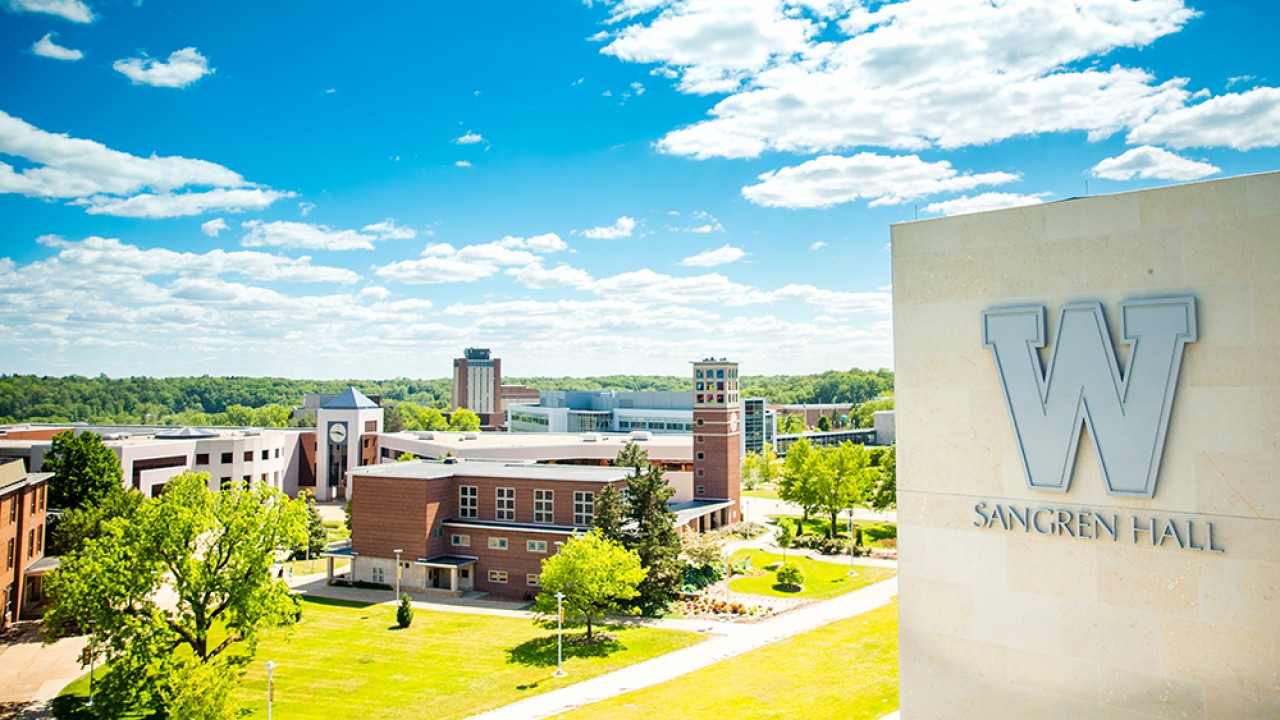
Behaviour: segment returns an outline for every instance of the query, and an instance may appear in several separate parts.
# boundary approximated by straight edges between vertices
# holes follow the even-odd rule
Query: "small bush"
[[[845,537],[829,538],[818,535],[808,535],[795,538],[793,542],[793,547],[816,550],[822,554],[830,555],[847,554],[849,549],[849,541]]]
[[[411,603],[411,597],[406,593],[402,595],[396,613],[396,617],[397,625],[401,628],[408,628],[412,621],[414,613]]]
[[[745,539],[753,539],[765,533],[768,529],[764,524],[753,522],[740,522],[722,528],[721,532],[727,535]]]
[[[803,585],[804,579],[804,575],[801,569],[797,564],[791,563],[786,563],[777,570],[776,575],[778,583],[785,586],[798,589]]]

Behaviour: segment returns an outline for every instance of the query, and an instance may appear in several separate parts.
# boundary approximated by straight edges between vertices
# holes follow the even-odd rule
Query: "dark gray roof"
[[[321,409],[374,409],[380,407],[365,395],[353,387],[349,388],[321,405]]]

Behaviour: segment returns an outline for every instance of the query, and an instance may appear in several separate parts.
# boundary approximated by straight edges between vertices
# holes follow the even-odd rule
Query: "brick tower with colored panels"
[[[731,505],[719,513],[718,525],[732,524],[740,519],[741,438],[738,364],[724,359],[710,358],[694,362],[694,498],[700,500],[729,500]]]

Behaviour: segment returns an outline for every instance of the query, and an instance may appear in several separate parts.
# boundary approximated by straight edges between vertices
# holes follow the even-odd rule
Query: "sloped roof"
[[[156,433],[154,437],[157,439],[191,439],[217,437],[219,433],[213,430],[205,428],[196,428],[189,426],[184,426],[172,430]]]
[[[353,409],[375,409],[379,406],[362,393],[353,387],[349,388],[321,405],[322,409],[348,410]]]

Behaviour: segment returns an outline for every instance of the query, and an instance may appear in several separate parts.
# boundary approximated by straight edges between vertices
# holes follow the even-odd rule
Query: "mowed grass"
[[[898,626],[896,602],[873,611],[826,626],[716,664],[663,684],[612,698],[557,716],[558,720],[618,720],[723,715],[734,720],[873,720],[898,709]]]
[[[788,552],[786,561],[798,565],[804,574],[803,590],[799,592],[784,590],[777,586],[776,573],[763,569],[773,563],[783,561],[783,555],[759,550],[740,550],[732,555],[733,562],[740,563],[750,556],[752,567],[756,570],[765,570],[763,575],[737,577],[730,582],[731,592],[768,596],[819,600],[832,598],[892,577],[897,571],[891,568],[856,566],[856,576],[848,576],[850,565],[810,559],[795,551]]]
[[[303,620],[291,629],[275,629],[265,634],[254,657],[248,659],[237,697],[252,718],[266,718],[266,661],[276,662],[273,720],[302,720],[312,718],[358,718],[362,720],[447,719],[464,717],[577,682],[691,645],[705,638],[694,633],[634,627],[607,628],[617,642],[584,647],[564,646],[565,678],[552,677],[556,667],[556,632],[524,618],[416,610],[410,629],[395,629],[395,608],[391,605],[367,605],[308,597],[303,602]],[[67,687],[63,694],[87,696],[87,676]],[[582,629],[566,630],[565,638],[582,635]]]
[[[565,678],[551,677],[556,668],[556,634],[528,619],[417,610],[410,629],[394,629],[394,606],[365,606],[317,599],[304,601],[303,621],[290,633],[272,632],[260,645],[242,680],[239,698],[258,717],[265,717],[266,660],[276,661],[274,718],[359,718],[363,720],[411,718],[460,718],[623,667],[700,641],[696,634],[643,628],[609,628],[617,643],[581,648],[565,645]]]
[[[868,520],[859,518],[854,521],[862,533],[863,544],[872,547],[881,547],[885,540],[896,540],[897,530],[895,522]],[[802,535],[827,536],[831,525],[829,518],[812,516],[805,522],[800,515],[767,515],[768,519],[775,525],[780,518],[791,522],[793,528],[799,523],[804,522]],[[841,538],[849,538],[849,530],[847,517],[837,520],[835,536]]]

